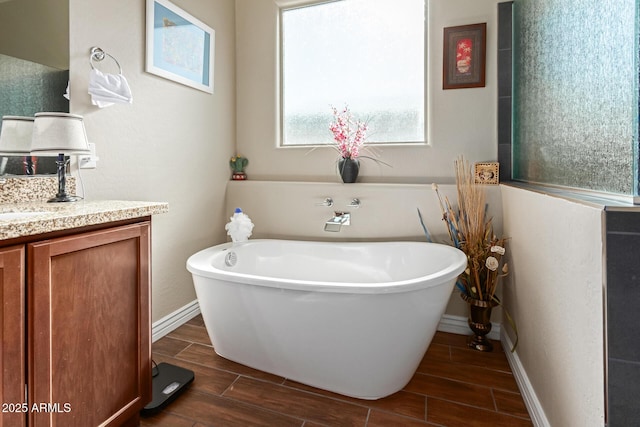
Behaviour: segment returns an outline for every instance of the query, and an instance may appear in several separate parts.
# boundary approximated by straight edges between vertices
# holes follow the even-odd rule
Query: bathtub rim
[[[329,282],[271,277],[237,272],[226,270],[220,270],[212,266],[208,269],[202,268],[201,264],[210,258],[213,251],[225,251],[235,246],[231,242],[215,245],[201,250],[189,257],[186,263],[187,270],[193,275],[221,281],[286,290],[359,294],[383,294],[409,292],[430,287],[448,284],[464,271],[467,265],[467,257],[462,251],[452,246],[438,243],[407,241],[338,242],[311,241],[286,239],[253,239],[248,241],[256,243],[274,241],[322,244],[353,245],[357,244],[372,245],[395,243],[404,243],[412,245],[435,245],[452,254],[453,262],[445,268],[434,273],[409,279],[375,283]],[[242,243],[237,244],[240,248]]]

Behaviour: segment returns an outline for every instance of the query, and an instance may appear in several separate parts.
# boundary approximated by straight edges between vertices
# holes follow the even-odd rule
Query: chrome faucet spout
[[[350,225],[350,213],[346,212],[338,212],[336,211],[334,216],[326,222],[324,227],[324,231],[331,232],[340,232],[342,225]]]

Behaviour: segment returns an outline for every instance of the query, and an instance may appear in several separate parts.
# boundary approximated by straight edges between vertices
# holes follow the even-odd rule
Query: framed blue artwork
[[[151,73],[212,94],[214,90],[214,56],[215,34],[213,29],[167,0],[146,0],[146,72]]]

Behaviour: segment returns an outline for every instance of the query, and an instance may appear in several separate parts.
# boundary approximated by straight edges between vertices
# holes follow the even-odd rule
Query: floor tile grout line
[[[227,393],[226,392],[230,390],[238,381],[240,379],[241,375],[238,374],[235,379],[231,382],[219,396],[222,397],[228,397],[224,395]],[[233,398],[232,400],[234,400]]]
[[[187,342],[193,344],[199,344],[211,347],[213,347],[211,343],[209,342],[206,343],[195,341],[190,340],[176,336],[168,335],[162,338],[168,338],[179,341],[183,342]]]
[[[369,406],[368,408],[367,415],[365,419],[364,426],[365,427],[369,426],[368,425],[372,410]]]
[[[428,399],[431,398],[465,406],[506,415],[513,417],[525,419],[530,419],[530,417],[522,417],[511,413],[498,410],[493,391],[495,389],[490,386],[485,386],[473,383],[467,383],[454,379],[443,377],[439,377],[442,378],[447,379],[458,383],[475,385],[489,389],[492,400],[494,406],[493,410],[488,408],[476,405],[468,402],[448,399],[438,396],[431,395],[413,391],[403,390],[403,391],[423,396],[427,399],[425,406],[425,410],[428,411]],[[421,373],[416,373],[419,375],[438,377],[437,376]],[[505,392],[507,393],[521,396],[521,393],[509,392]]]
[[[179,355],[194,345],[193,344],[192,342],[189,342],[189,345],[180,351],[174,356],[171,356],[177,359],[179,359]]]
[[[177,355],[172,357],[180,361],[196,365],[202,367],[238,376],[239,377],[241,376],[253,379],[260,380],[272,384],[279,385],[280,383],[278,382],[261,379],[248,374],[242,374],[228,369],[224,369],[206,364],[201,363],[193,360],[179,357]],[[284,378],[280,376],[274,375],[275,377]],[[263,370],[259,372],[264,372]],[[179,354],[183,352],[181,351]]]
[[[493,385],[479,384],[475,382],[471,382],[465,381],[459,379],[446,376],[432,374],[419,372],[416,372],[413,376],[418,375],[426,377],[438,378],[458,383],[468,385],[476,386],[491,390],[495,388],[501,391],[503,391],[502,389]],[[521,393],[511,392],[505,390],[505,392],[515,394],[519,394]],[[412,391],[418,394],[424,395],[423,393]],[[437,397],[436,395],[431,397]],[[408,390],[403,390],[404,391],[410,391]]]
[[[178,414],[169,410],[166,408],[157,414],[152,415],[147,417],[143,416],[140,417],[140,426],[148,424],[150,424],[150,420],[152,420],[159,415],[165,413],[165,411],[175,417],[192,423],[192,427],[199,422],[184,416],[185,415]]]
[[[424,397],[424,418],[425,422],[427,422],[429,413],[428,404],[428,399],[426,395]]]
[[[341,395],[333,396],[327,396],[321,392],[317,392],[300,388],[285,384],[279,384],[266,380],[245,375],[240,374],[240,376],[268,384],[280,386],[290,391],[293,391],[311,395],[315,397],[319,397],[325,399],[355,406],[367,409],[371,408],[363,403],[355,402],[351,401],[346,398],[341,398]],[[363,402],[369,402],[366,400],[362,399]],[[290,379],[285,379],[285,381]]]
[[[430,423],[426,418],[426,410],[425,413],[425,418],[423,419],[410,416],[400,413],[389,411],[384,410],[372,407],[369,408],[369,413],[376,411],[385,413],[393,415],[394,417],[403,419],[409,421],[424,423],[428,426],[437,425],[433,423]],[[367,424],[369,421],[370,415],[367,418]],[[447,426],[442,426],[445,427]]]
[[[414,374],[427,375],[435,377],[444,378],[455,380],[471,384],[477,384],[476,382],[470,381],[466,381],[459,379],[457,379],[444,373],[422,371],[418,370]],[[521,394],[518,387],[518,392],[511,391],[510,389],[502,388],[498,385],[490,386],[498,389],[506,391],[506,392],[517,393]],[[489,376],[494,372],[484,372],[483,375],[487,375]],[[515,381],[515,377],[512,376],[515,385],[518,385]],[[505,373],[508,374],[510,373]]]
[[[358,399],[356,398],[352,398],[347,396],[343,397],[340,395],[332,396],[328,396],[322,393],[305,390],[294,387],[288,386],[291,389],[302,391],[321,397],[327,398],[339,402],[369,409],[369,415],[373,410],[397,416],[401,416],[408,419],[420,421],[424,421],[426,420],[399,413],[392,410],[380,408],[374,405],[370,405],[369,402],[376,402],[364,399],[359,399],[359,401],[355,402],[349,399]],[[400,391],[427,398],[422,394],[404,390]]]
[[[308,421],[313,422],[317,424],[322,424],[322,423],[311,420],[294,415],[282,412],[242,400],[239,400],[229,396],[221,395],[200,390],[193,390],[193,392],[204,396],[213,396],[227,401],[257,409],[262,411],[281,416],[301,422],[301,426]],[[240,374],[236,380],[233,383],[237,381],[241,375]],[[178,415],[173,413],[171,414]]]
[[[425,396],[428,398],[440,400],[445,402],[454,404],[477,410],[481,410],[513,418],[515,418],[527,421],[531,421],[530,417],[525,417],[501,411],[497,411],[481,407],[468,403],[447,399],[435,396]]]
[[[484,365],[466,362],[467,361],[457,361],[452,358],[449,362],[454,365],[461,365],[470,366],[492,372],[498,372],[503,373],[512,374],[511,368],[508,364],[503,367],[490,367],[485,364]],[[507,363],[509,362],[504,362]]]
[[[490,388],[490,392],[494,406],[494,411],[497,412],[498,412],[498,407],[495,396],[493,388]]]

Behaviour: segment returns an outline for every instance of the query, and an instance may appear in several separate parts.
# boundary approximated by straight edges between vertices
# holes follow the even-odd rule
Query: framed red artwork
[[[451,89],[481,87],[485,87],[486,37],[486,23],[444,28],[443,53],[443,89]]]

